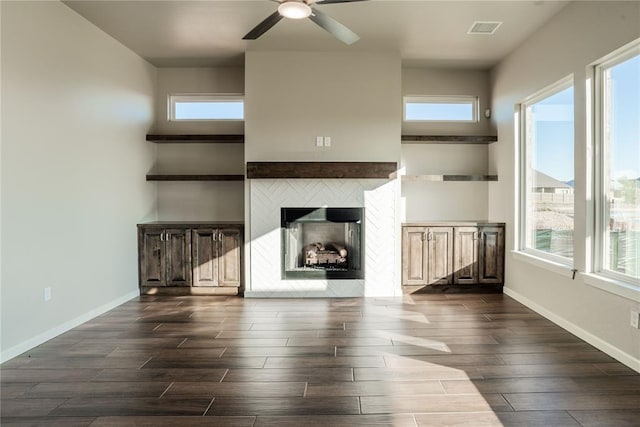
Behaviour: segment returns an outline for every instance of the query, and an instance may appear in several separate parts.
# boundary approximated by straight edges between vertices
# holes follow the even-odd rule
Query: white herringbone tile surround
[[[249,280],[245,292],[245,297],[334,297],[389,296],[401,295],[399,273],[399,225],[396,204],[398,192],[396,180],[366,179],[253,179],[250,183],[250,207]],[[281,280],[281,236],[280,225],[282,207],[365,207],[365,280]]]

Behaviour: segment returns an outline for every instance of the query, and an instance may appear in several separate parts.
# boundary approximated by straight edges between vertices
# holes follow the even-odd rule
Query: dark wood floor
[[[393,299],[349,299],[261,300],[232,297],[140,297],[1,365],[1,425],[128,426],[446,426],[640,426],[640,375],[504,295],[422,295]]]

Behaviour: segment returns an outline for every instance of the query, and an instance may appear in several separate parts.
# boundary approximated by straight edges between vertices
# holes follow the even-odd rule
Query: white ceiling
[[[119,1],[67,0],[65,4],[153,64],[159,67],[187,67],[241,65],[244,61],[244,52],[269,50],[362,52],[367,51],[398,51],[405,66],[423,65],[474,68],[489,68],[510,52],[566,5],[568,1],[526,1],[522,0],[500,1],[425,1],[379,0],[314,6],[347,26],[362,38],[352,46],[345,46],[307,18],[300,21],[284,19],[256,41],[246,41],[241,38],[258,23],[277,9],[277,3],[269,0],[199,1]],[[504,22],[494,35],[468,35],[467,30],[475,20]]]

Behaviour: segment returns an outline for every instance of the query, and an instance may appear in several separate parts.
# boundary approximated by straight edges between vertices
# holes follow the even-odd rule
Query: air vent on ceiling
[[[495,32],[502,23],[503,22],[497,21],[475,21],[468,30],[467,34],[475,34],[490,35],[495,33]]]

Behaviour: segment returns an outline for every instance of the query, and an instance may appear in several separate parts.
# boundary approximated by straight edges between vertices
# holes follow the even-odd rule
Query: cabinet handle
[[[161,231],[160,237],[160,241],[165,241],[164,234],[166,233],[162,232]]]
[[[427,234],[428,233],[424,232],[422,234],[422,241],[428,240],[427,239]]]
[[[218,234],[217,231],[213,231],[212,236],[214,242],[217,242],[218,238]]]
[[[165,237],[166,241],[169,241],[170,239],[170,235],[171,237],[170,233],[166,232],[168,233],[165,233]]]
[[[223,235],[222,231],[218,231],[218,239],[221,243],[223,240]]]
[[[473,235],[472,239],[475,241],[475,240],[479,240],[479,234],[481,233],[477,232],[474,232]]]
[[[427,240],[429,241],[433,240],[433,234],[432,232],[428,232],[427,235]]]
[[[485,240],[486,238],[486,233],[484,232],[480,232],[479,235],[480,240]]]

